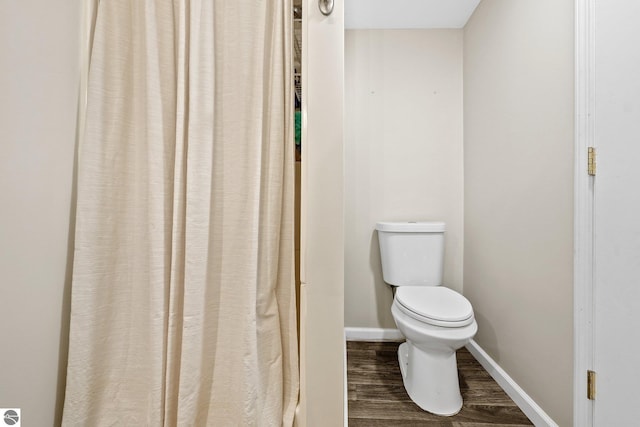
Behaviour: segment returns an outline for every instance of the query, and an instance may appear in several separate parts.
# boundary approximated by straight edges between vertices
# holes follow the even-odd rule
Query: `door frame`
[[[594,214],[595,177],[587,174],[587,155],[588,147],[595,147],[594,111],[595,107],[595,0],[575,0],[575,119],[574,214],[574,395],[574,425],[588,427],[593,426],[594,401],[587,398],[587,370],[593,369],[594,363]]]

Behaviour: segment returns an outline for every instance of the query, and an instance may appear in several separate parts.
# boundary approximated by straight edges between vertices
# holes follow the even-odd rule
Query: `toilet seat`
[[[394,300],[397,304],[399,309],[409,316],[421,322],[437,326],[452,328],[462,327],[471,324],[474,319],[473,309],[469,301],[462,295],[448,288],[441,286],[402,286],[397,288]]]

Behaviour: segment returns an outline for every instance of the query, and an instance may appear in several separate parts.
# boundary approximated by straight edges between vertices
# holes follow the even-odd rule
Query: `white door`
[[[594,426],[640,426],[637,408],[640,403],[640,239],[640,1],[624,0],[602,0],[595,2],[595,86],[594,144],[597,148],[597,174],[595,178],[594,246],[595,250],[594,277],[594,369],[596,373],[596,399],[594,405]]]

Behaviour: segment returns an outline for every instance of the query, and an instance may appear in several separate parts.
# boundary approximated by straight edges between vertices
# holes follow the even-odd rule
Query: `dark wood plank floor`
[[[532,426],[530,421],[466,349],[459,350],[457,356],[461,392],[465,405],[457,415],[450,417],[437,416],[424,411],[411,401],[404,388],[397,358],[397,349],[400,343],[394,342],[347,342],[348,409],[349,427],[402,426],[475,427],[488,426]]]

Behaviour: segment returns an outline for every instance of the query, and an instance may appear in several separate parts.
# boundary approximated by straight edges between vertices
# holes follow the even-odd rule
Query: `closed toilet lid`
[[[439,322],[463,322],[469,320],[473,317],[473,310],[469,301],[462,295],[450,289],[443,286],[402,286],[396,289],[395,299],[405,308],[421,317],[425,318],[425,320],[432,319]]]

